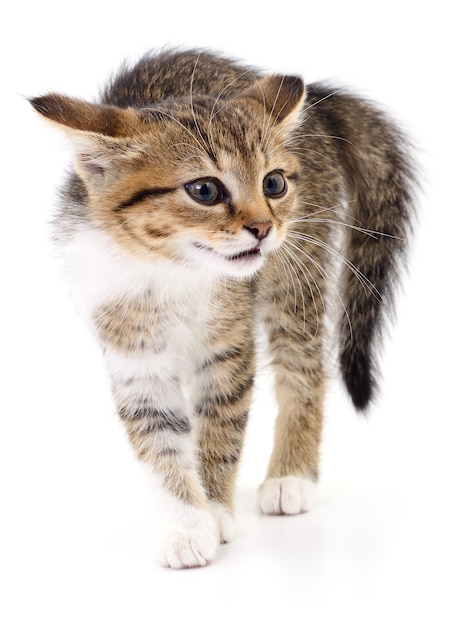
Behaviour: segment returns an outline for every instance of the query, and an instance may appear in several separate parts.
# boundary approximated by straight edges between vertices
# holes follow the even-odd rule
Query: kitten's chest
[[[152,282],[148,289],[134,297],[126,296],[103,305],[95,311],[93,318],[99,336],[107,347],[117,352],[131,357],[146,358],[160,369],[165,368],[169,369],[175,366],[181,370],[188,369],[206,349],[208,341],[208,329],[215,323],[214,306],[212,294],[196,287],[170,292],[162,283],[156,284]]]
[[[219,345],[228,341],[227,335],[233,332],[234,320],[248,315],[248,286],[237,282],[219,282],[210,266],[207,272],[188,266],[169,262],[147,263],[128,255],[103,233],[95,229],[84,229],[67,245],[64,256],[66,273],[79,309],[89,321],[102,343],[107,354],[120,371],[129,363],[136,363],[139,370],[154,374],[167,371],[172,375],[186,370],[192,371],[210,355]]]

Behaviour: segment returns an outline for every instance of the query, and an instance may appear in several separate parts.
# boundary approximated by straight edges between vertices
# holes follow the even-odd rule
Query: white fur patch
[[[219,542],[219,535],[216,523],[210,512],[187,507],[187,511],[182,514],[180,523],[164,525],[157,535],[154,548],[157,561],[162,566],[177,569],[200,567],[210,564],[215,555]]]
[[[307,512],[311,507],[311,502],[316,486],[314,482],[309,479],[293,476],[287,476],[285,477],[269,479],[260,486],[258,492],[258,503],[262,512],[269,515],[294,515]]]
[[[168,392],[170,393],[170,386],[177,372],[178,364],[182,361],[186,362],[185,355],[178,354],[177,358],[174,358],[175,354],[171,354],[172,350],[168,350],[158,355],[154,354],[144,353],[124,354],[115,350],[110,347],[105,347],[105,359],[108,364],[109,370],[115,380],[122,380],[130,377],[134,378],[138,381],[144,380],[145,385],[151,384],[154,378],[159,396],[166,397]],[[141,391],[141,382],[137,382],[137,388]]]
[[[89,314],[105,303],[124,297],[134,298],[148,290],[153,291],[158,302],[185,302],[193,307],[193,293],[199,294],[198,304],[202,302],[203,289],[213,287],[208,272],[197,272],[195,268],[171,261],[158,259],[153,262],[148,262],[137,258],[123,249],[109,236],[95,227],[85,226],[63,247],[64,269],[66,278],[73,291],[76,301],[83,313]]]
[[[103,304],[123,295],[135,295],[142,292],[151,284],[153,275],[151,265],[137,260],[125,252],[107,235],[98,229],[87,226],[78,233],[63,247],[64,269],[66,278],[71,287],[78,306],[83,313],[90,313]]]
[[[208,565],[214,557],[220,541],[220,535],[217,523],[209,510],[202,510],[184,503],[166,491],[160,476],[153,471],[146,463],[141,463],[146,475],[153,496],[155,507],[157,531],[155,535],[154,550],[157,561],[162,566],[177,569],[198,567]],[[196,481],[199,482],[196,472],[191,470],[190,474],[195,476]]]

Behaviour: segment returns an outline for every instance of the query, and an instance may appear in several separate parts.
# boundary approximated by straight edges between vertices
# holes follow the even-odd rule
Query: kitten
[[[255,367],[254,330],[263,324],[275,373],[278,407],[274,446],[265,481],[259,489],[259,506],[265,514],[296,514],[308,511],[312,486],[317,482],[325,386],[326,347],[330,332],[324,321],[336,301],[341,309],[337,325],[341,374],[356,408],[365,410],[375,393],[374,352],[381,331],[383,312],[390,305],[410,230],[414,176],[404,137],[384,115],[362,99],[316,84],[306,88],[298,76],[265,75],[207,52],[171,51],[145,57],[132,68],[123,67],[95,104],[55,94],[31,99],[32,107],[67,133],[75,152],[74,170],[61,194],[61,207],[55,225],[66,273],[80,310],[99,337],[109,372],[118,412],[138,459],[145,465],[154,489],[160,523],[156,553],[161,565],[177,568],[207,565],[214,557],[219,542],[229,542],[234,534],[233,507],[234,482],[250,405]]]

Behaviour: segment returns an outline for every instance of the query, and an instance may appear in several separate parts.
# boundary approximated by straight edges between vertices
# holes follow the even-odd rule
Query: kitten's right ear
[[[306,96],[306,88],[301,78],[297,76],[283,75],[268,75],[256,81],[241,94],[240,98],[248,98],[256,101],[261,104],[269,116],[270,122],[275,124],[288,133],[303,121],[303,107]]]
[[[81,100],[51,93],[47,95],[29,99],[29,101],[36,111],[66,132],[73,146],[76,156],[76,170],[85,178],[96,174],[101,175],[109,168],[128,156],[128,146],[126,140],[139,134],[139,119],[137,113],[134,109],[121,109],[115,106],[94,104]]]

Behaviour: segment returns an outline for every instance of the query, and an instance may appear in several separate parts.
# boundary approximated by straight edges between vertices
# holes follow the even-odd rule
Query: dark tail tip
[[[372,372],[373,367],[370,358],[366,355],[361,353],[349,355],[345,353],[341,355],[340,364],[342,377],[347,390],[350,395],[354,405],[357,410],[364,411],[368,408],[376,393],[376,382]]]

